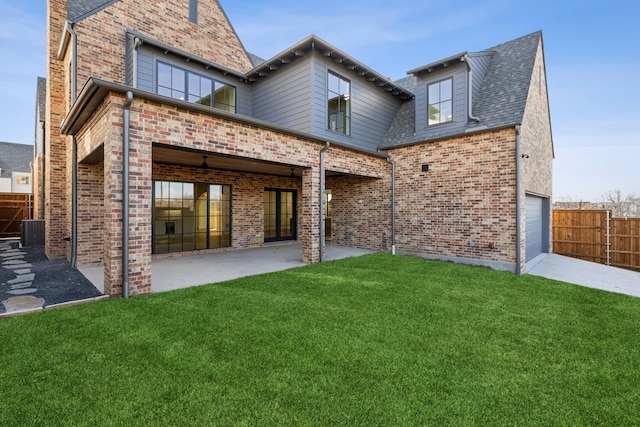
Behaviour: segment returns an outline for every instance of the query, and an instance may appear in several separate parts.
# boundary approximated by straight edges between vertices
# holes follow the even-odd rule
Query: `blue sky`
[[[554,171],[554,200],[563,199],[599,201],[603,193],[615,189],[640,196],[640,27],[640,3],[633,1],[601,1],[585,0],[580,2],[491,0],[485,1],[432,1],[326,0],[322,2],[302,0],[219,0],[247,50],[267,59],[311,34],[315,34],[386,76],[396,80],[406,76],[406,71],[463,51],[478,51],[538,30],[543,30],[555,152]],[[0,141],[33,143],[36,76],[45,76],[46,0],[0,0]]]

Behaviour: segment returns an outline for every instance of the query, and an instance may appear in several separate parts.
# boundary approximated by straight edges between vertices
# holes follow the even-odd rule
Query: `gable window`
[[[157,67],[157,93],[177,99],[186,100],[190,102],[197,103],[234,113],[236,112],[236,87],[217,81],[206,76],[196,73],[162,62],[158,62]]]
[[[197,24],[198,22],[198,0],[189,0],[189,21],[192,23]]]
[[[350,135],[351,103],[350,87],[351,85],[349,81],[331,72],[328,72],[327,99],[328,123],[327,125],[329,130],[346,135]]]
[[[453,78],[449,78],[435,83],[429,84],[427,89],[428,103],[428,125],[434,125],[442,123],[451,122],[453,119],[453,107],[452,103],[453,95]]]

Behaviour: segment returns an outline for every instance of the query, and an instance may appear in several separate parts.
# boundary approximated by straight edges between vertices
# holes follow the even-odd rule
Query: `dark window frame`
[[[201,182],[154,179],[152,183],[152,253],[176,253],[207,249],[215,249],[231,247],[233,239],[232,233],[233,227],[232,186],[228,184]],[[228,229],[220,231],[228,236],[226,244],[220,244],[224,241],[218,235],[218,244],[213,246],[211,234],[212,217],[211,210],[212,203],[226,203],[228,210],[226,214],[219,216],[218,220],[226,220]],[[168,197],[161,198],[167,201],[168,216],[158,219],[156,202],[157,198],[156,189],[157,183],[166,184],[169,191]],[[198,215],[196,206],[199,200],[197,198],[198,186],[206,186],[207,195],[206,204],[206,213]],[[178,210],[177,206],[172,208],[171,204],[179,201],[181,212],[185,207],[185,200],[189,203],[193,203],[193,215],[185,216],[183,211],[181,215],[172,216],[170,210]],[[219,186],[222,194],[228,193],[228,200],[220,199],[211,200],[211,186]],[[176,222],[185,223],[185,218],[191,219],[193,223],[193,230],[186,231],[182,228],[178,228]],[[197,218],[206,218],[206,233],[198,232],[196,226]],[[185,199],[184,195],[185,184],[192,186],[193,194],[193,199]],[[177,185],[181,186],[180,197],[172,197],[171,187]],[[163,235],[167,240],[165,247],[161,248],[156,240]],[[197,234],[206,234],[204,246],[200,245],[197,239]],[[180,236],[180,242],[170,240],[172,236]],[[172,249],[172,245],[180,243],[180,249]],[[185,244],[193,243],[193,247],[185,249]],[[192,240],[187,240],[193,234]]]
[[[327,70],[327,89],[326,94],[327,122],[327,130],[339,134],[347,136],[351,136],[352,120],[352,81],[331,70]],[[331,78],[336,78],[338,81],[338,91],[332,90]],[[348,85],[348,93],[342,93],[342,84]],[[342,110],[343,101],[347,107]],[[330,106],[335,101],[337,107]],[[337,119],[332,122],[332,118]],[[331,125],[335,122],[335,126]],[[338,123],[342,121],[341,125]]]
[[[206,74],[196,72],[190,69],[178,66],[166,61],[156,60],[155,80],[156,93],[176,99],[185,100],[189,102],[196,103],[232,113],[237,113],[237,87],[228,83],[217,79]],[[192,87],[192,78],[199,80],[201,85],[203,79],[210,81],[211,92],[204,96],[201,92],[198,95]],[[162,67],[167,67],[170,72],[169,85],[161,81],[160,76]],[[191,101],[191,96],[202,96],[197,100]],[[218,102],[218,94],[222,94],[223,101]],[[227,95],[227,90],[231,90],[234,92]],[[182,78],[173,74],[182,74]],[[177,87],[179,82],[181,82],[181,86]],[[231,99],[227,102],[227,97]]]
[[[426,116],[426,123],[427,127],[437,126],[454,122],[454,82],[453,75],[427,84],[426,91],[426,103],[427,107]],[[443,121],[441,117],[436,123],[430,123],[430,111],[431,107],[437,105],[439,106],[438,113],[441,114],[443,104],[450,102],[451,118]],[[442,84],[446,82],[450,82],[451,89],[450,98],[442,98]],[[438,85],[438,98],[436,101],[432,102],[429,95],[431,87]]]
[[[276,220],[275,227],[276,235],[273,237],[267,237],[265,230],[267,224],[263,222],[263,238],[264,242],[291,241],[297,240],[297,224],[298,220],[297,197],[297,191],[294,189],[272,188],[265,188],[263,193],[270,192],[276,192],[276,198],[275,203],[276,211],[274,215]],[[282,222],[281,201],[282,193],[291,193],[292,197],[292,224],[290,225],[291,237],[282,237]],[[266,217],[265,205],[263,206],[263,212]]]

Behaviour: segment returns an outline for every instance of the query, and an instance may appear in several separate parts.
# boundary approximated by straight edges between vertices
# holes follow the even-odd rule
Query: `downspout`
[[[480,118],[473,115],[472,111],[473,103],[473,89],[472,91],[473,83],[473,71],[469,59],[468,53],[465,53],[462,59],[465,63],[468,71],[467,76],[468,101],[468,118],[478,123],[480,122]]]
[[[127,91],[123,112],[123,204],[122,219],[123,223],[122,228],[122,278],[123,282],[122,289],[122,298],[129,298],[129,166],[130,110],[133,100],[133,95],[132,91]]]
[[[77,145],[75,136],[72,136],[72,219],[71,242],[71,259],[70,264],[72,268],[76,268],[77,258],[77,198],[77,177],[78,173],[77,164]]]
[[[40,170],[41,176],[40,181],[41,183],[40,188],[39,219],[45,219],[44,217],[45,183],[46,176],[45,171],[45,142],[45,122],[40,120],[41,132],[41,141],[40,166]]]
[[[77,146],[75,136],[73,136],[71,141],[72,145],[72,216],[71,221],[72,225],[71,236],[71,259],[70,261],[71,267],[75,268],[77,263],[77,204],[78,200],[77,193]],[[71,36],[71,47],[72,51],[71,62],[71,104],[73,105],[77,96],[77,36],[73,28],[73,24],[67,20],[65,27]]]
[[[392,165],[392,195],[391,218],[392,222],[391,227],[392,228],[391,235],[391,250],[392,255],[396,255],[395,238],[395,233],[396,235],[395,228],[395,162],[391,158],[387,157],[386,161]]]
[[[320,210],[319,229],[320,233],[319,238],[319,247],[320,251],[319,256],[319,262],[322,263],[324,259],[324,235],[325,231],[324,222],[324,194],[325,180],[324,157],[324,152],[330,148],[330,144],[327,140],[325,147],[322,148],[319,153],[320,157],[319,163],[320,171],[320,187],[319,192]]]
[[[521,266],[521,257],[522,253],[521,246],[521,206],[522,202],[520,193],[521,179],[521,148],[520,125],[515,126],[516,138],[516,274],[521,275],[523,274]]]

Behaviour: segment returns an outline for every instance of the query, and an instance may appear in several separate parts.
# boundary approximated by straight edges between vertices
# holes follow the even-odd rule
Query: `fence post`
[[[606,213],[606,265],[610,265],[611,250],[610,245],[611,245],[610,232],[610,215],[611,211],[607,210]]]

